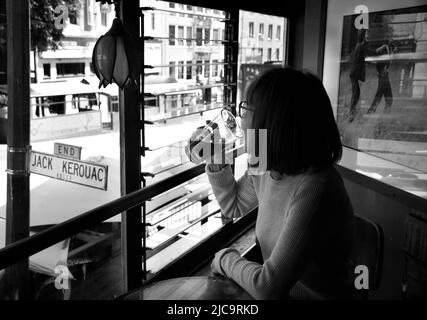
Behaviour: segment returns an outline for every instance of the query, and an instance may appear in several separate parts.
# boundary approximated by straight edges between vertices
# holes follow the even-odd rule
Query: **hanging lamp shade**
[[[143,51],[139,39],[131,36],[125,29],[120,19],[115,18],[109,31],[98,39],[93,50],[92,60],[94,71],[100,81],[99,88],[103,85],[104,89],[108,84],[115,82],[121,89],[132,85],[136,86],[138,76],[143,70],[142,65]]]

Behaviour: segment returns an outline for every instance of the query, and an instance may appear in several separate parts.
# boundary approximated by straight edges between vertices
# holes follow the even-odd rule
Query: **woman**
[[[329,98],[320,80],[313,75],[287,67],[270,69],[252,82],[247,91],[247,104],[240,104],[239,111],[244,129],[267,129],[267,165],[265,173],[258,175],[251,175],[248,170],[239,180],[235,181],[230,164],[206,164],[206,171],[214,193],[224,215],[231,218],[242,217],[257,206],[256,237],[262,253],[263,263],[249,261],[240,255],[236,249],[224,248],[216,254],[211,266],[213,272],[231,278],[256,299],[280,299],[292,296],[300,298],[346,298],[352,296],[351,283],[347,278],[347,256],[350,244],[353,210],[341,178],[333,166],[341,157],[342,147]],[[254,141],[245,141],[248,145]]]

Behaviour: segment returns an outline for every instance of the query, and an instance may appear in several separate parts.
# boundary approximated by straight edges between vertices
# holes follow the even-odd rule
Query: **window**
[[[281,25],[277,26],[276,39],[279,40],[281,39],[281,26],[279,26]]]
[[[219,11],[215,9],[213,10],[213,14],[218,15],[219,13]]]
[[[210,62],[209,60],[205,60],[204,71],[204,76],[205,78],[209,78],[210,76]]]
[[[272,57],[272,48],[268,48],[267,53],[267,60],[269,61],[273,60],[271,59]]]
[[[184,35],[184,27],[182,26],[178,26],[178,45],[182,46],[183,44],[184,46],[184,39],[183,41]]]
[[[192,11],[193,11],[193,10],[192,6],[188,5],[186,6],[187,10]]]
[[[87,21],[87,25],[92,26],[94,25],[94,7],[93,0],[86,0],[86,11]]]
[[[57,63],[56,65],[57,73],[57,77],[66,77],[79,76],[83,76],[84,74],[85,67],[85,63]]]
[[[217,29],[213,29],[213,40],[219,40],[219,30]],[[216,42],[215,44],[217,44]]]
[[[254,24],[253,22],[249,22],[249,37],[252,38],[254,37]]]
[[[197,60],[196,65],[197,63],[196,70],[196,75],[201,75],[202,73],[202,60]]]
[[[175,45],[175,26],[173,25],[169,25],[169,45]]]
[[[171,2],[169,2],[169,8],[175,8],[175,3]]]
[[[186,61],[187,66],[186,67],[186,78],[187,80],[192,79],[192,65],[191,67],[192,61]]]
[[[263,39],[264,35],[264,25],[262,22],[259,26],[259,38],[262,39]]]
[[[201,7],[197,7],[197,11],[199,12],[203,12],[203,8]]]
[[[278,47],[276,50],[276,60],[278,61],[282,60],[280,58],[280,50]]]
[[[179,4],[179,8],[180,10],[184,10],[184,4]]]
[[[78,20],[80,13],[75,6],[71,6],[69,10],[69,11],[68,15],[70,24],[76,25],[78,24]]]
[[[50,70],[51,66],[50,63],[45,63],[43,64],[44,78],[50,78],[51,76],[51,68]]]
[[[184,63],[183,61],[179,61],[178,64],[178,79],[183,79],[184,77]]]
[[[192,27],[187,27],[187,41],[186,39],[187,46],[191,46],[192,42],[192,40],[191,40],[193,37],[193,31]]]
[[[206,45],[209,44],[210,36],[210,30],[211,29],[207,28],[205,30],[205,43]]]
[[[263,58],[263,48],[258,48],[258,54],[261,58],[261,62]]]
[[[212,60],[213,65],[212,66],[212,77],[217,77],[218,75],[218,64],[217,66],[218,60]]]
[[[155,27],[155,14],[153,11],[151,14],[151,27],[154,31]]]
[[[203,29],[201,28],[197,28],[196,31],[196,44],[197,46],[201,46],[202,45]]]
[[[170,61],[169,64],[169,77],[171,78],[175,78],[175,63],[174,61]]]
[[[268,39],[271,40],[273,36],[273,26],[271,23],[268,28]]]

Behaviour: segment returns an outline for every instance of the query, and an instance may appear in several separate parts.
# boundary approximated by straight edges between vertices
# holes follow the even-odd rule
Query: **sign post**
[[[30,167],[31,173],[39,174],[60,180],[78,184],[102,190],[107,190],[108,174],[108,166],[92,162],[76,160],[61,156],[44,153],[40,152],[32,151],[30,159]]]

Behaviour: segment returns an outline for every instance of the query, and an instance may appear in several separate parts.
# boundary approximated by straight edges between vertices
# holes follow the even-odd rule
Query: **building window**
[[[252,38],[254,37],[254,24],[253,22],[249,22],[249,37]]]
[[[77,8],[75,6],[71,6],[73,7],[70,7],[69,13],[68,15],[70,24],[77,25],[78,23],[79,12]]]
[[[268,28],[268,39],[271,40],[273,36],[273,26],[271,23]]]
[[[256,54],[256,49],[254,48],[252,48],[252,56],[255,56]]]
[[[154,31],[155,27],[155,14],[153,11],[151,14],[151,27]]]
[[[186,79],[192,79],[192,65],[191,67],[192,61],[186,61],[187,66],[186,67]]]
[[[219,13],[219,11],[215,9],[213,9],[213,14],[218,15]]]
[[[219,40],[219,30],[217,29],[213,29],[213,40],[217,40],[215,41]]]
[[[281,39],[281,26],[277,26],[276,39],[279,40]]]
[[[259,26],[259,38],[262,39],[263,39],[264,35],[264,25],[262,22]]]
[[[196,31],[196,44],[197,46],[201,46],[202,45],[203,29],[201,28],[197,28]]]
[[[169,45],[175,45],[175,26],[173,25],[169,25]]]
[[[184,10],[184,4],[179,4],[179,8],[180,10]]]
[[[169,2],[169,8],[175,8],[175,4],[171,2]]]
[[[51,67],[50,63],[45,63],[44,65],[43,63],[44,78],[50,78],[51,76]]]
[[[87,21],[87,25],[91,26],[94,25],[94,13],[93,0],[87,0],[86,3],[86,7]]]
[[[267,53],[267,61],[271,61],[272,59],[271,60],[272,56],[272,48],[268,48]]]
[[[218,75],[218,64],[217,66],[218,60],[212,60],[213,65],[212,66],[212,77],[217,77]]]
[[[182,46],[183,44],[184,46],[184,39],[183,41],[184,35],[184,27],[182,26],[178,26],[178,45]]]
[[[186,39],[187,46],[191,46],[192,42],[193,34],[192,27],[187,27],[187,41]]]
[[[209,44],[210,36],[210,30],[211,29],[207,28],[205,30],[205,44]]]
[[[203,8],[201,7],[197,7],[197,11],[199,12],[203,12]]]
[[[197,60],[196,65],[197,63],[196,70],[196,75],[201,75],[202,73],[202,60]]]
[[[209,60],[205,60],[204,72],[204,76],[205,78],[209,78],[210,76],[210,62]]]
[[[261,58],[262,61],[263,58],[263,48],[258,48],[258,54]]]
[[[65,77],[80,76],[84,76],[85,64],[86,63],[57,63],[56,65],[57,73],[57,77]]]
[[[278,61],[282,60],[280,58],[280,50],[278,47],[276,50],[276,60]]]
[[[171,61],[170,63],[169,61],[169,74],[170,78],[175,78],[175,62]]]
[[[184,61],[179,61],[178,64],[178,79],[183,79],[184,77]]]
[[[188,5],[187,4],[187,8],[186,6],[187,10],[192,11],[193,11],[193,10],[192,6]]]

